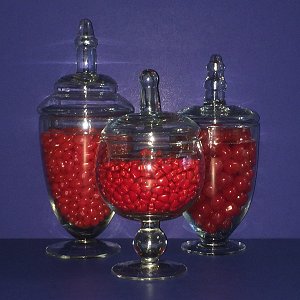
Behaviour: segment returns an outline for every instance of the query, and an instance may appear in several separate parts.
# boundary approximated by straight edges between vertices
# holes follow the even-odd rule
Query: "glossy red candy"
[[[141,159],[126,160],[116,159],[100,161],[97,171],[99,178],[99,186],[101,191],[119,213],[126,215],[151,214],[173,214],[178,211],[182,212],[187,205],[197,194],[198,190],[201,185],[203,180],[202,173],[202,165],[200,160],[192,157],[189,158],[163,157],[161,152],[152,153],[147,149],[140,150]],[[123,195],[125,191],[129,191],[126,195],[126,199]],[[113,178],[119,178],[118,183]]]
[[[245,128],[226,128],[214,126],[202,130],[200,137],[203,147],[206,168],[204,185],[201,193],[196,202],[188,211],[188,213],[197,227],[210,234],[215,234],[220,231],[229,231],[235,219],[241,212],[248,203],[254,179],[256,156],[256,144],[249,129]]]
[[[95,168],[100,137],[101,130],[93,132],[87,133],[75,128],[61,129],[63,130],[51,129],[41,134],[41,140],[45,171],[50,191],[57,211],[62,220],[73,226],[84,229],[97,226],[106,220],[110,216],[111,211],[105,203],[99,193],[96,183]]]

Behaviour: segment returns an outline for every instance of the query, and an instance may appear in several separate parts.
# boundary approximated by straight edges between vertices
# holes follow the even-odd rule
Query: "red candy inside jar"
[[[108,200],[118,213],[129,217],[136,218],[140,215],[149,215],[162,217],[164,216],[168,218],[183,212],[187,207],[191,200],[195,198],[203,181],[202,167],[202,163],[200,159],[192,156],[188,157],[164,156],[161,151],[154,152],[147,149],[140,150],[138,158],[128,159],[104,159],[100,161],[97,169],[100,189],[102,193]]]
[[[95,168],[99,145],[101,129],[88,132],[74,128],[66,129],[51,129],[41,133],[41,142],[45,171],[49,190],[56,212],[62,223],[80,229],[88,229],[100,226],[111,218],[112,212],[103,200],[97,188],[96,181]]]
[[[205,157],[205,182],[200,196],[195,204],[188,210],[187,214],[197,228],[209,234],[216,234],[220,232],[227,232],[234,229],[246,212],[248,208],[255,179],[256,155],[256,143],[252,136],[249,128],[233,128],[217,126],[212,126],[202,129],[200,136],[203,148],[203,152]]]

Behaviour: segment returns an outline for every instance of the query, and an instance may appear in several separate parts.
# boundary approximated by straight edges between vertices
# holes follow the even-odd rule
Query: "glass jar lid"
[[[102,133],[102,137],[113,140],[115,136],[118,141],[121,137],[130,137],[130,141],[145,142],[149,145],[164,143],[168,143],[184,141],[193,141],[198,135],[200,130],[198,125],[193,121],[185,116],[174,113],[162,111],[158,87],[159,79],[157,72],[148,68],[142,72],[140,76],[141,92],[140,113],[128,114],[117,119],[112,120],[104,129]]]
[[[198,124],[208,125],[213,124],[228,125],[228,126],[240,124],[257,124],[259,121],[259,115],[255,112],[249,109],[240,107],[240,106],[227,105],[225,99],[225,93],[227,85],[224,76],[225,66],[221,56],[217,54],[211,56],[210,60],[207,66],[207,76],[204,84],[205,92],[204,102],[203,106],[195,105],[180,111],[179,113],[191,118]]]
[[[54,92],[41,103],[38,108],[39,113],[44,114],[67,116],[75,115],[78,116],[85,115],[107,117],[114,117],[129,113],[134,111],[134,107],[123,97],[117,93],[118,87],[116,81],[109,76],[97,73],[97,54],[96,49],[99,41],[96,39],[91,21],[87,19],[81,19],[78,33],[75,40],[75,44],[77,51],[77,73],[64,76],[57,80],[54,86]]]

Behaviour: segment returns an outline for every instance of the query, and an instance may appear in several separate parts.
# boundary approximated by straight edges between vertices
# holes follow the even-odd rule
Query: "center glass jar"
[[[141,228],[137,233],[133,243],[134,249],[140,257],[140,261],[131,261],[117,264],[112,269],[113,273],[120,278],[143,280],[164,279],[173,277],[185,272],[186,268],[183,264],[158,260],[166,248],[167,240],[165,235],[160,228],[160,221],[180,216],[192,203],[199,194],[203,182],[204,164],[201,146],[198,137],[200,128],[191,119],[172,113],[162,112],[158,89],[158,74],[153,70],[144,70],[140,76],[141,90],[141,113],[129,114],[109,122],[102,133],[97,166],[97,178],[100,190],[104,198],[116,213],[126,218],[141,221]]]
[[[77,50],[77,73],[61,77],[55,84],[54,93],[45,99],[38,108],[40,115],[40,138],[43,162],[48,191],[52,208],[56,216],[63,226],[76,240],[67,241],[48,246],[46,250],[47,254],[62,258],[72,258],[105,257],[119,251],[119,245],[94,239],[106,228],[113,215],[113,211],[107,206],[99,192],[96,183],[95,167],[102,130],[109,120],[134,111],[133,106],[117,93],[117,83],[111,77],[97,73],[96,54],[97,40],[94,35],[92,24],[90,20],[84,19],[80,21],[79,30],[75,43]]]

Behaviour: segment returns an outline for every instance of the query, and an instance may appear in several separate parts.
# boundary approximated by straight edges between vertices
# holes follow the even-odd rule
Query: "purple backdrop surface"
[[[299,61],[299,23],[300,1],[221,1],[199,1],[195,0],[181,1],[130,1],[114,0],[20,1],[11,0],[1,3],[0,19],[1,31],[0,57],[2,68],[0,76],[1,96],[0,126],[1,134],[1,158],[0,179],[1,189],[0,238],[41,238],[68,237],[51,211],[43,178],[38,139],[38,118],[36,107],[52,90],[54,82],[61,76],[75,71],[75,51],[73,42],[80,18],[92,19],[96,35],[99,40],[98,53],[99,72],[110,75],[118,81],[120,93],[132,102],[138,110],[139,94],[138,74],[145,68],[155,68],[160,75],[160,87],[163,109],[173,111],[198,103],[202,103],[205,67],[211,54],[220,52],[226,65],[227,93],[227,102],[256,110],[261,115],[261,139],[259,169],[255,194],[249,213],[235,232],[234,237],[251,238],[300,238],[299,137]],[[133,237],[138,227],[137,223],[115,217],[102,237]],[[168,237],[195,237],[182,217],[175,220],[163,222],[162,226]]]

